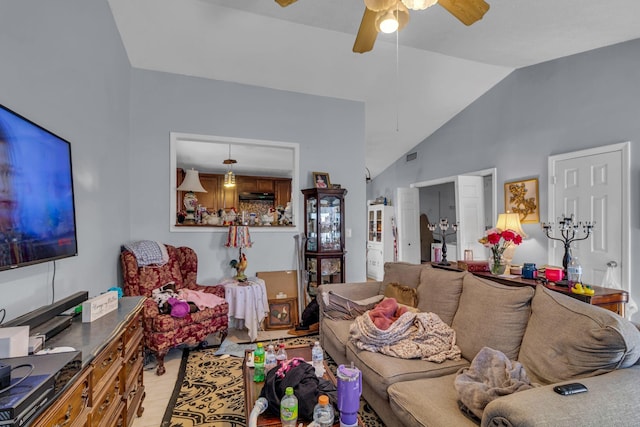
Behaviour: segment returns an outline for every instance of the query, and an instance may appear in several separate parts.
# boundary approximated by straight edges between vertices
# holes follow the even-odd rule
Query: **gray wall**
[[[237,257],[237,251],[222,247],[227,235],[213,232],[194,233],[169,231],[170,188],[176,177],[169,164],[169,132],[179,132],[300,143],[300,182],[303,189],[312,187],[311,171],[329,172],[332,183],[338,183],[349,191],[345,199],[346,227],[352,229],[352,237],[346,239],[347,259],[346,273],[348,281],[365,281],[366,256],[365,249],[366,187],[363,174],[352,172],[364,170],[364,103],[273,90],[265,88],[150,71],[133,70],[131,90],[130,205],[131,238],[160,240],[168,243],[193,247],[199,255],[199,281],[208,285],[236,272],[228,266],[230,260]],[[292,270],[296,267],[294,232],[256,232],[252,234],[253,247],[244,251],[248,259],[247,275],[260,271]],[[302,215],[302,196],[299,209]]]
[[[347,280],[365,280],[365,184],[363,176],[364,164],[364,104],[142,70],[132,70],[106,0],[23,0],[0,2],[0,102],[71,142],[72,149],[79,245],[79,256],[55,262],[55,300],[85,289],[92,296],[122,282],[118,255],[121,244],[134,239],[157,239],[169,243],[194,247],[200,256],[199,281],[211,284],[234,272],[227,265],[234,252],[222,247],[222,233],[169,233],[169,197],[170,191],[169,132],[198,133],[300,143],[300,181],[303,187],[311,187],[311,171],[329,171],[332,181],[348,189],[346,200],[346,225],[354,233],[347,241]],[[1,308],[7,308],[7,320],[51,302],[54,263],[48,263],[0,272]],[[259,233],[254,238],[254,247],[247,250],[249,274],[264,270],[295,269],[294,234]]]
[[[640,119],[640,39],[517,70],[411,151],[418,151],[418,160],[406,164],[403,157],[374,179],[368,187],[368,196],[392,195],[395,188],[426,180],[497,167],[498,201],[499,212],[504,211],[502,183],[521,178],[538,177],[541,220],[546,221],[548,184],[547,173],[547,158],[551,155],[631,140],[631,260],[640,258],[640,196],[637,185],[640,177]],[[523,229],[531,238],[516,251],[514,262],[530,261],[544,264],[547,260],[547,242],[538,224],[524,224]],[[640,265],[631,265],[631,278],[640,276]],[[635,286],[631,293],[636,301],[640,299],[640,286]]]
[[[128,211],[129,207],[128,183],[129,81],[130,67],[106,0],[70,0],[48,1],[23,0],[0,2],[0,102],[10,108],[71,142],[78,227],[79,256],[55,262],[55,300],[80,290],[87,290],[93,296],[117,283],[119,274],[116,259],[119,246],[129,235]],[[54,267],[52,262],[0,273],[1,308],[5,308],[9,319],[51,302]]]

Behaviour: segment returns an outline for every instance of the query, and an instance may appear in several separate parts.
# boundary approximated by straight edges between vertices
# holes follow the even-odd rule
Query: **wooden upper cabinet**
[[[281,205],[286,207],[287,202],[291,201],[292,189],[291,179],[281,179],[275,180],[273,182],[275,189],[275,206]]]
[[[217,211],[224,208],[239,207],[239,201],[238,194],[248,192],[256,192],[275,193],[275,198],[274,207],[279,205],[286,206],[286,204],[291,198],[291,178],[277,178],[236,175],[236,187],[224,188],[224,174],[219,174],[199,173],[201,185],[208,191],[205,193],[195,193],[199,204],[205,207],[210,211]],[[183,202],[184,192],[178,190],[176,204],[177,211],[184,210]],[[176,182],[178,187],[182,182],[186,173],[182,168],[178,168],[176,172]]]

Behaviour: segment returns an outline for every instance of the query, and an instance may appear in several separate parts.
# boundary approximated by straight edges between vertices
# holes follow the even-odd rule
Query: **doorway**
[[[492,168],[443,178],[419,182],[410,186],[419,190],[419,197],[420,215],[425,214],[430,223],[436,223],[442,218],[447,218],[450,223],[458,223],[458,230],[455,236],[447,236],[447,246],[455,246],[455,253],[449,252],[449,261],[461,259],[465,249],[473,250],[475,259],[483,259],[487,258],[486,249],[478,241],[483,235],[485,230],[492,227],[497,217],[497,203],[496,168]],[[433,238],[438,239],[437,233]]]

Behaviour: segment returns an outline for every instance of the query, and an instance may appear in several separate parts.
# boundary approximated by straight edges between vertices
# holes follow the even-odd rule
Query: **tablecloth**
[[[226,279],[219,283],[225,287],[225,298],[229,306],[229,326],[236,329],[241,329],[246,326],[251,341],[256,341],[261,324],[268,313],[269,308],[265,282],[261,279],[256,277],[251,277],[245,282],[238,282],[233,279]]]

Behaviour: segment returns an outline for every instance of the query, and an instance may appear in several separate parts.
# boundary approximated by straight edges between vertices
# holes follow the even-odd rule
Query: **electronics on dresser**
[[[70,352],[27,356],[0,360],[0,365],[10,365],[12,369],[10,384],[20,383],[12,388],[0,394],[0,426],[15,426],[20,427],[28,424],[45,404],[56,398],[65,386],[82,368],[82,353],[78,351]]]
[[[50,305],[44,306],[4,323],[0,329],[0,338],[4,329],[24,326],[29,328],[27,340],[27,344],[30,354],[44,348],[46,341],[69,326],[70,326],[75,314],[62,314],[65,312],[78,306],[88,299],[88,291],[80,291]],[[0,350],[0,357],[7,357]]]
[[[0,328],[0,358],[4,358],[24,356],[28,356],[29,334],[29,326],[17,326],[15,327],[6,327]]]

